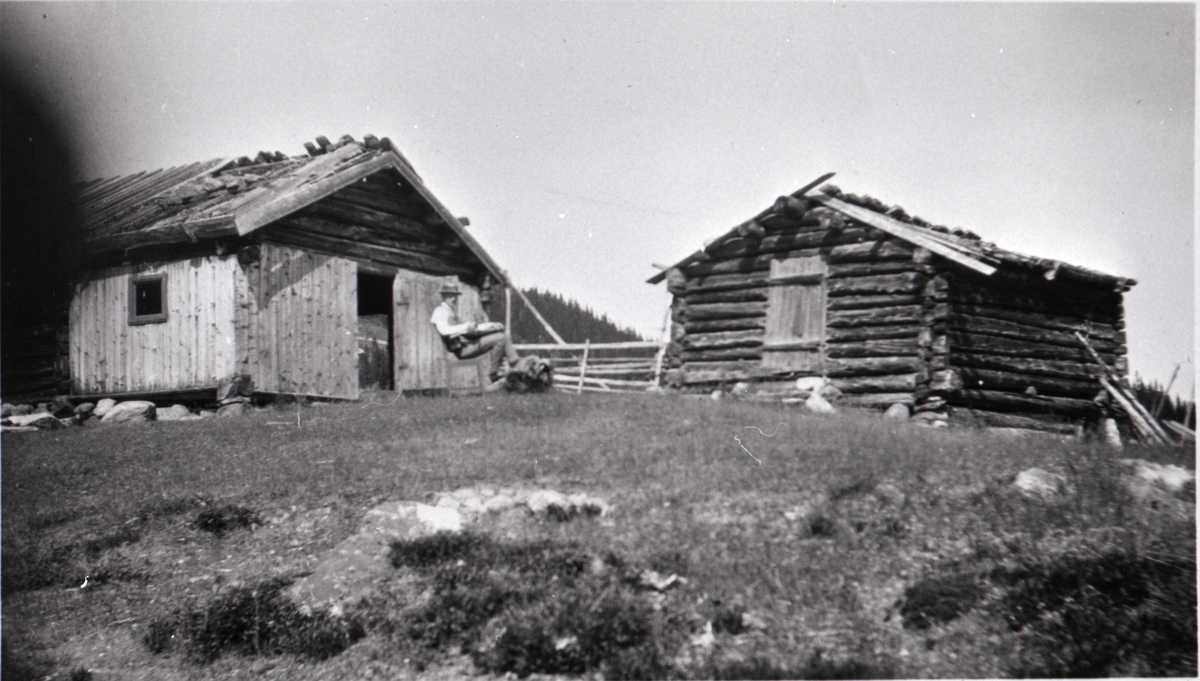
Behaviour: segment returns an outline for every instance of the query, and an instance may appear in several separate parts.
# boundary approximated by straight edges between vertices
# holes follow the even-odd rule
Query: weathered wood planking
[[[81,394],[122,393],[180,390],[200,386],[212,386],[235,371],[235,344],[233,279],[238,264],[234,256],[211,256],[169,263],[109,268],[93,272],[77,285],[70,312],[71,337],[70,358],[74,392]],[[165,274],[167,283],[167,319],[160,323],[133,325],[128,324],[129,282],[132,275]]]
[[[313,394],[337,397],[357,397],[357,264],[347,259],[313,253],[277,244],[265,243],[259,261],[239,271],[244,281],[235,288],[244,292],[238,306],[238,338],[247,344],[239,349],[239,366],[253,378],[256,390],[267,392]]]
[[[394,336],[398,344],[395,350],[395,380],[397,388],[403,390],[437,390],[466,391],[482,389],[488,367],[484,366],[487,356],[461,361],[448,351],[430,320],[433,311],[441,302],[439,290],[443,283],[455,279],[402,270],[396,276],[393,286],[394,320]],[[461,294],[458,299],[460,319],[482,321],[484,314],[478,291],[471,287],[458,283]]]

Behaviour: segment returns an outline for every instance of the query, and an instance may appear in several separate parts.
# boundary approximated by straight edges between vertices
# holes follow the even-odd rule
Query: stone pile
[[[0,408],[0,432],[29,432],[41,430],[56,430],[91,423],[109,424],[130,422],[199,420],[220,415],[234,415],[211,410],[200,410],[197,414],[183,404],[176,404],[166,407],[158,407],[154,402],[143,400],[118,401],[108,398],[102,399],[95,403],[87,402],[75,404],[67,397],[61,396],[51,402],[34,405],[28,404],[3,404]]]

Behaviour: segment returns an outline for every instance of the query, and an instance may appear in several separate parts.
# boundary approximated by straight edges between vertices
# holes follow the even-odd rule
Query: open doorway
[[[394,379],[392,370],[394,358],[392,276],[374,274],[359,270],[357,277],[358,326],[357,330],[358,348],[359,390],[394,390]]]

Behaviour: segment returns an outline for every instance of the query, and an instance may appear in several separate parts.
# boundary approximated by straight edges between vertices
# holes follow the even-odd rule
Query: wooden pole
[[[580,394],[583,390],[584,379],[586,375],[588,358],[590,347],[590,338],[586,339],[582,357],[581,368],[576,392]]]
[[[1127,413],[1138,430],[1146,439],[1156,444],[1166,444],[1167,442],[1164,438],[1160,437],[1134,406],[1121,389],[1110,383],[1106,377],[1100,376],[1100,383],[1120,405]]]
[[[1155,406],[1153,414],[1157,420],[1161,414],[1162,409],[1169,397],[1169,392],[1175,381],[1181,364],[1177,364],[1170,380],[1164,392],[1159,397]]]
[[[1171,421],[1162,421],[1163,425],[1167,427],[1180,436],[1183,441],[1189,441],[1194,442],[1196,438],[1195,435],[1195,431],[1187,427]]]
[[[1094,362],[1100,366],[1102,370],[1101,383],[1116,399],[1140,428],[1144,426],[1153,440],[1160,440],[1163,444],[1172,443],[1172,439],[1138,400],[1121,382],[1121,377],[1102,360],[1088,341],[1077,330],[1074,335],[1078,339]],[[1113,382],[1107,382],[1110,376]]]
[[[661,371],[666,349],[670,341],[672,321],[672,312],[671,305],[668,305],[664,317],[664,321],[661,339],[662,344],[656,354],[654,365],[654,388],[661,388]]]
[[[511,312],[512,297],[511,294],[511,287],[505,285],[505,321],[504,319],[506,337],[509,343],[512,343],[511,321],[512,317]]]
[[[510,289],[515,290],[518,296],[529,310],[558,344],[566,344],[565,340],[556,332],[542,316],[519,288],[510,285]]]

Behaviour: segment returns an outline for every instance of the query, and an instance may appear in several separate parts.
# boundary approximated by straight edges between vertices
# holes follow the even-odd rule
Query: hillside
[[[592,310],[552,292],[543,292],[536,289],[523,289],[524,293],[550,325],[569,343],[582,343],[588,340],[594,343],[602,343],[645,340],[632,329],[619,327],[605,315],[599,315]],[[550,343],[554,340],[517,296],[513,296],[512,331],[514,343]]]
[[[148,681],[249,678],[325,681],[332,679],[570,678],[581,679],[1105,678],[1196,675],[1194,447],[1110,447],[1094,441],[1018,438],[966,428],[926,428],[848,409],[834,415],[753,403],[590,393],[487,396],[366,403],[281,403],[234,418],[90,425],[52,432],[5,433],[0,473],[3,651],[0,677]]]

